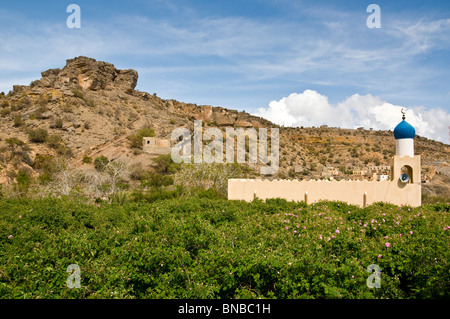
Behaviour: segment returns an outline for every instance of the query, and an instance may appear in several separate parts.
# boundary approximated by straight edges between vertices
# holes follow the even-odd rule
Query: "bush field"
[[[449,261],[450,205],[441,203],[414,208],[378,203],[364,209],[338,202],[324,202],[308,205],[276,199],[251,203],[210,198],[175,198],[150,203],[138,202],[88,204],[82,200],[66,198],[22,199],[0,199],[0,298],[194,298],[234,299],[239,298],[424,298],[450,298]],[[66,270],[71,263],[80,266],[80,288],[68,288],[66,281],[70,275]],[[366,283],[371,274],[365,270],[372,264],[378,265],[381,270],[380,288],[369,288]]]

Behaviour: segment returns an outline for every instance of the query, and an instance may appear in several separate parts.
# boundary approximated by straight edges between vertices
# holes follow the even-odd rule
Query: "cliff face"
[[[173,130],[178,127],[193,129],[193,120],[202,120],[205,127],[218,127],[223,130],[227,127],[280,128],[280,154],[278,178],[319,178],[324,167],[332,166],[343,171],[351,171],[371,165],[389,165],[389,158],[395,153],[395,142],[391,131],[374,131],[333,128],[286,128],[275,125],[269,121],[244,112],[206,105],[199,105],[160,98],[154,94],[135,90],[138,78],[137,70],[118,70],[113,64],[82,56],[67,60],[63,69],[51,69],[41,73],[42,78],[32,82],[29,86],[17,86],[8,94],[0,94],[0,183],[11,183],[15,181],[18,169],[27,169],[34,177],[42,173],[41,156],[64,157],[75,167],[82,169],[91,166],[81,163],[84,156],[96,157],[104,155],[111,159],[123,159],[131,164],[139,162],[146,166],[150,165],[154,157],[130,146],[127,137],[144,127],[151,127],[158,138],[169,139]],[[450,160],[450,146],[418,136],[415,140],[415,152],[421,155],[424,163]],[[39,129],[46,131],[47,137],[38,143],[30,134]],[[432,179],[440,174],[434,175],[427,169],[423,172]],[[21,141],[13,144],[12,137]]]

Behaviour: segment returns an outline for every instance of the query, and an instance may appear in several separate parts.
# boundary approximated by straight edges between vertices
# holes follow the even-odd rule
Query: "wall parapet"
[[[308,204],[322,200],[327,200],[342,201],[363,207],[371,204],[375,202],[384,202],[400,205],[421,206],[421,188],[420,184],[403,184],[396,181],[388,181],[384,180],[378,181],[359,180],[355,181],[343,180],[338,181],[320,180],[278,180],[238,179],[228,179],[228,199],[233,200],[242,200],[251,201],[255,198],[263,199],[274,198],[282,198],[292,201],[304,201]]]

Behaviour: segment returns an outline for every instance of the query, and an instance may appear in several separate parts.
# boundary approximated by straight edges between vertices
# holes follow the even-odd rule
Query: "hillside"
[[[135,90],[139,74],[134,70],[118,70],[112,64],[85,57],[66,60],[66,65],[61,69],[52,69],[42,72],[42,78],[32,82],[27,86],[16,85],[8,94],[0,93],[0,184],[9,185],[16,183],[20,171],[24,171],[34,179],[49,171],[49,160],[62,157],[72,168],[85,171],[94,170],[94,163],[83,158],[94,159],[102,155],[111,160],[120,160],[132,166],[150,170],[156,155],[144,153],[139,145],[133,145],[129,138],[144,128],[151,129],[156,137],[170,139],[171,132],[178,127],[186,127],[193,130],[193,119],[203,120],[204,127],[219,127],[223,130],[227,127],[278,127],[280,131],[280,168],[275,178],[320,178],[324,167],[333,166],[343,173],[339,178],[345,178],[366,167],[389,165],[389,158],[395,153],[395,142],[391,131],[358,130],[325,127],[315,128],[298,128],[280,127],[266,120],[244,112],[206,105],[199,105],[160,98],[156,95]],[[450,146],[417,135],[415,142],[415,153],[421,155],[423,162],[422,179],[429,181],[423,184],[424,193],[449,197],[449,172]]]

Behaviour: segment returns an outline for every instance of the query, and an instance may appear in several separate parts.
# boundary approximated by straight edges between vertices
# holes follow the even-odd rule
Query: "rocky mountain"
[[[194,119],[202,120],[205,127],[218,127],[223,130],[227,127],[263,127],[267,128],[278,127],[280,131],[280,168],[275,178],[320,178],[324,167],[332,166],[347,174],[371,165],[380,166],[389,164],[389,159],[395,151],[395,142],[391,131],[356,130],[325,127],[313,128],[300,128],[280,127],[262,118],[234,110],[206,105],[199,105],[161,98],[156,95],[135,90],[139,74],[134,70],[118,70],[112,64],[85,57],[66,60],[66,65],[61,69],[51,69],[41,73],[42,77],[26,86],[15,85],[8,94],[0,93],[0,184],[11,184],[16,182],[20,170],[27,171],[32,178],[42,175],[43,159],[63,157],[74,167],[81,170],[93,169],[93,164],[87,158],[94,159],[102,155],[111,160],[121,160],[131,165],[138,163],[144,167],[150,167],[156,155],[144,153],[139,145],[133,145],[128,138],[144,127],[153,130],[157,138],[168,139],[176,127],[186,127],[192,130]],[[448,165],[450,158],[450,146],[417,135],[415,142],[416,153],[423,156],[423,179],[431,182],[424,184],[425,192],[450,197]]]

